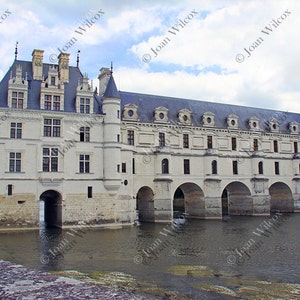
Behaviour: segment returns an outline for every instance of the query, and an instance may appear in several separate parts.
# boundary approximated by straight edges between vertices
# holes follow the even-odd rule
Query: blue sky
[[[192,99],[300,112],[300,85],[299,64],[300,42],[298,31],[300,24],[300,0],[255,0],[251,1],[237,0],[205,0],[125,1],[121,0],[53,1],[42,1],[30,0],[21,2],[16,0],[5,1],[0,0],[0,22],[1,53],[0,75],[1,79],[14,60],[14,46],[18,40],[18,60],[31,60],[32,49],[44,49],[44,62],[49,63],[68,42],[73,41],[67,52],[71,54],[70,64],[76,66],[76,53],[80,49],[80,68],[83,73],[87,73],[94,86],[98,84],[97,76],[101,67],[108,67],[113,60],[116,84],[120,90]],[[92,26],[83,25],[94,17],[100,9],[103,13]],[[272,29],[268,35],[262,32],[266,26]],[[83,34],[75,33],[79,30]],[[5,15],[7,9],[10,13]]]

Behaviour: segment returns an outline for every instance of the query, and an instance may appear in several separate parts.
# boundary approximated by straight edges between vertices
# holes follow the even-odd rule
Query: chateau
[[[225,215],[269,215],[272,211],[287,212],[300,212],[300,193],[299,114],[263,109],[118,91],[111,70],[103,67],[98,77],[99,82],[95,88],[78,67],[69,66],[69,54],[61,53],[57,65],[43,63],[43,50],[33,50],[32,62],[15,60],[0,84],[0,226],[16,223],[25,226],[38,226],[42,220],[48,225],[61,227],[74,224],[133,224],[136,220],[152,222],[170,222],[174,214],[185,212],[189,218],[218,219]],[[45,205],[44,221],[40,216],[41,203]]]

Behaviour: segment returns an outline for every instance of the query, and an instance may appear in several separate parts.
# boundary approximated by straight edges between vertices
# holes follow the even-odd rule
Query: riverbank
[[[151,298],[143,296],[137,295],[133,292],[129,292],[120,290],[116,290],[101,286],[89,284],[78,280],[60,276],[27,268],[25,266],[13,264],[6,261],[0,260],[0,298],[3,299],[79,299],[85,299],[122,300],[126,299],[139,300],[151,300]]]

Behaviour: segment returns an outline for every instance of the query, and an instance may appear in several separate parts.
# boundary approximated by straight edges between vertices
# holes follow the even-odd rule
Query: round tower
[[[119,92],[118,93],[112,74],[108,82],[102,101],[102,110],[104,115],[103,142],[103,167],[104,185],[107,190],[111,192],[116,192],[120,188],[121,182],[121,175],[119,170],[121,163],[121,148],[119,140],[120,138],[120,110],[121,100]]]

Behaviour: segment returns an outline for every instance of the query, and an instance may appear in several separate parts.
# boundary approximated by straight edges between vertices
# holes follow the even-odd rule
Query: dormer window
[[[298,134],[298,123],[294,121],[292,122],[290,122],[289,125],[289,130],[291,134]]]
[[[12,100],[11,104],[12,108],[14,108],[23,109],[24,107],[24,92],[12,92],[12,97],[11,101]]]
[[[279,124],[278,120],[277,120],[273,118],[270,122],[269,120],[269,128],[271,132],[279,132]]]
[[[133,104],[127,104],[125,105],[124,106],[123,115],[123,119],[126,120],[131,120],[136,121],[138,120],[138,116],[137,111],[138,106],[137,106]]]
[[[192,124],[191,117],[191,111],[187,109],[183,109],[178,112],[178,121],[183,124],[186,125],[190,125]]]
[[[55,77],[53,76],[51,76],[51,85],[55,85]]]
[[[203,125],[204,126],[214,127],[215,125],[215,114],[211,112],[205,112],[202,117]]]
[[[233,129],[238,129],[238,116],[233,114],[232,114],[228,116],[227,121],[228,128]]]
[[[255,117],[251,117],[248,122],[248,124],[250,128],[250,130],[257,131],[261,130],[260,129],[259,122],[259,118]]]
[[[154,122],[167,123],[168,121],[168,109],[164,107],[159,107],[155,109],[154,116]]]
[[[44,109],[48,110],[52,110],[59,111],[60,109],[60,96],[54,95],[45,95],[44,98]]]
[[[89,114],[90,112],[90,98],[80,98],[80,113],[82,113]]]

